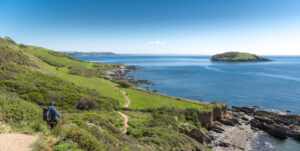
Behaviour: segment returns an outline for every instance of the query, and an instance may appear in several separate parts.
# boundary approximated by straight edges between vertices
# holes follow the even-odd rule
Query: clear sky
[[[112,51],[118,53],[163,54],[212,54],[227,51],[244,51],[259,54],[273,54],[300,55],[300,0],[0,0],[0,37],[9,36],[19,43],[34,45],[52,49],[59,51]]]

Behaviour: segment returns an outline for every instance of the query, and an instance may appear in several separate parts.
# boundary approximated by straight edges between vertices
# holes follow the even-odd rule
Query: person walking
[[[55,107],[55,104],[52,100],[49,106],[49,110],[50,116],[49,124],[51,128],[55,128],[57,124],[56,116],[57,117],[61,118],[59,119],[63,119],[63,118],[58,112]]]

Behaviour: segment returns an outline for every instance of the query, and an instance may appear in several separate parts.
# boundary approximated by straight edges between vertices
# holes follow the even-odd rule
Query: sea
[[[195,100],[199,100],[213,102],[222,102],[227,103],[229,108],[232,106],[246,106],[250,107],[257,106],[261,109],[278,112],[284,115],[288,109],[295,114],[300,114],[300,56],[264,56],[274,61],[266,62],[234,63],[230,63],[210,62],[210,56],[193,56],[157,55],[121,55],[117,56],[77,56],[76,58],[87,61],[94,62],[113,63],[137,66],[141,67],[141,69],[129,72],[136,80],[146,80],[151,81],[154,85],[149,85],[141,84],[140,87],[163,94]],[[267,135],[261,135],[253,144],[253,150],[258,151],[300,151],[300,142],[288,139],[284,141],[278,140]]]

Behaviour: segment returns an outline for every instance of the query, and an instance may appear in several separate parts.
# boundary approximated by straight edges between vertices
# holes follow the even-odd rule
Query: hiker
[[[44,112],[45,114],[45,109],[46,111],[46,118],[44,114],[44,116],[44,120],[48,120],[47,121],[51,128],[52,128],[56,127],[57,123],[56,116],[57,116],[62,119],[64,118],[59,114],[54,106],[55,106],[54,102],[52,100],[48,108],[44,108]]]

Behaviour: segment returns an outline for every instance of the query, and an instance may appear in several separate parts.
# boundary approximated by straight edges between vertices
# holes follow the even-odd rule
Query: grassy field
[[[36,56],[41,56],[45,58],[50,58],[49,60],[63,65],[65,66],[60,67],[56,67],[40,61],[38,61],[39,67],[45,72],[50,74],[54,74],[60,77],[65,80],[73,83],[79,86],[87,87],[92,89],[96,89],[98,91],[103,95],[120,101],[120,106],[121,106],[125,103],[125,99],[121,92],[118,89],[116,84],[108,80],[106,80],[102,78],[93,77],[89,77],[78,75],[69,74],[68,71],[69,71],[68,66],[72,66],[76,65],[84,67],[88,69],[94,68],[93,67],[94,63],[92,63],[84,62],[68,58],[69,57],[57,57],[52,55],[49,51],[42,48],[29,47],[29,48],[25,50],[27,52]],[[97,63],[98,66],[101,66],[102,70],[102,72],[112,69],[115,65],[110,66],[109,64],[107,65]]]
[[[201,110],[209,110],[211,109],[206,106],[201,104],[195,103],[197,102],[193,103],[187,102],[180,99],[177,99],[162,95],[153,93],[146,92],[141,90],[131,89],[125,89],[125,90],[128,94],[131,101],[130,106],[128,107],[135,109],[157,108],[165,107],[172,108],[177,108],[181,109],[190,108],[195,108]]]

